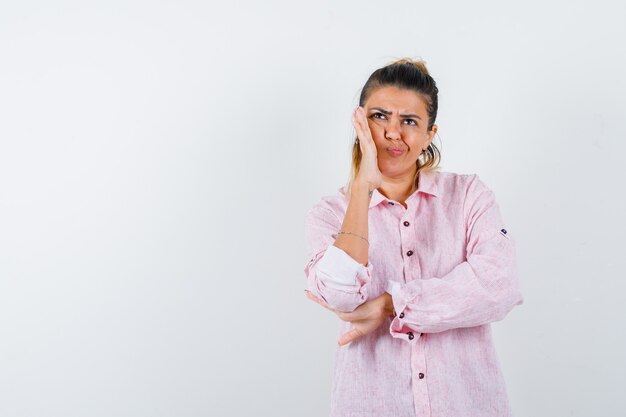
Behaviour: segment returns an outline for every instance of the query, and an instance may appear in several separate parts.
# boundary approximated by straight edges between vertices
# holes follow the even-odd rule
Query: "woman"
[[[511,415],[505,384],[492,340],[490,323],[503,319],[514,306],[524,302],[518,287],[514,241],[505,228],[493,192],[474,174],[459,174],[438,171],[439,151],[432,143],[437,127],[438,89],[423,61],[401,59],[375,71],[365,83],[352,119],[357,135],[353,147],[351,180],[334,195],[324,197],[307,213],[306,234],[309,259],[305,269],[308,297],[334,312],[341,319],[339,345],[336,352],[331,399],[331,417],[503,417]]]

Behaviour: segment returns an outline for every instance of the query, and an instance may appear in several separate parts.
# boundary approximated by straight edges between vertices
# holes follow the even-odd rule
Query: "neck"
[[[416,189],[414,181],[416,170],[412,172],[398,177],[387,177],[383,175],[383,180],[382,185],[377,189],[386,197],[404,204],[405,201]]]

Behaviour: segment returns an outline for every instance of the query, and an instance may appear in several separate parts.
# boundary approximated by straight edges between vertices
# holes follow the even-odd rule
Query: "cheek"
[[[383,130],[379,127],[371,123],[369,124],[370,128],[370,132],[372,135],[372,139],[374,139],[374,144],[375,142],[377,147],[384,138],[383,135],[384,135]]]
[[[380,129],[380,127],[376,124],[377,123],[371,120],[368,120],[368,125],[371,132],[374,133],[374,131],[379,131]]]
[[[411,136],[411,143],[412,148],[419,148],[420,152],[424,146],[426,142],[426,136],[425,138],[422,134],[416,133],[412,135]]]
[[[384,128],[378,125],[374,122],[369,121],[371,122],[367,123],[369,124],[370,131],[375,142],[380,142],[384,141]]]

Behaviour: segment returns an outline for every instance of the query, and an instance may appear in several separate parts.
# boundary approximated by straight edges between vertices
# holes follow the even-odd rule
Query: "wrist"
[[[385,317],[392,316],[390,317],[395,317],[396,315],[393,303],[393,301],[392,297],[389,293],[385,292],[382,296],[381,294],[382,302],[382,309],[385,316]]]
[[[369,199],[372,195],[373,191],[375,188],[371,183],[364,181],[355,181],[352,185],[352,194],[356,196],[367,195]]]

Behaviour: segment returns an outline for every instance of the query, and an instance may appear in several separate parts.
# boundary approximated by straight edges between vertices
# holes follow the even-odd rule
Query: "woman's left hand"
[[[393,305],[391,299],[391,295],[386,292],[380,296],[367,301],[359,306],[352,312],[341,312],[331,307],[322,300],[305,290],[307,297],[333,312],[338,316],[341,320],[351,322],[354,328],[342,335],[338,341],[339,346],[347,344],[371,332],[380,326],[387,318],[393,314]]]

